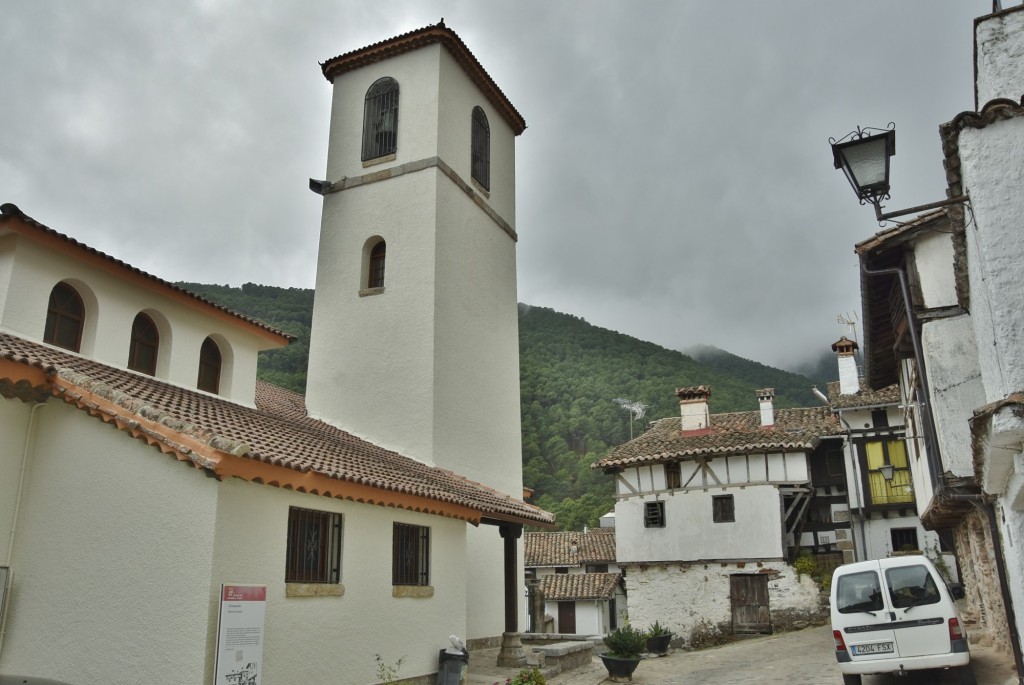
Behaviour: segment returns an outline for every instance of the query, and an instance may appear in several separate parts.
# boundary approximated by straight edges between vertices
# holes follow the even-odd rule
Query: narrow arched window
[[[399,101],[399,87],[397,81],[389,77],[384,77],[373,83],[367,92],[365,99],[362,150],[362,160],[366,161],[397,152],[398,111]]]
[[[490,149],[490,136],[488,120],[481,107],[475,106],[472,112],[471,161],[471,170],[472,178],[478,182],[484,189],[490,190],[489,177]]]
[[[203,342],[200,350],[199,371],[197,385],[198,389],[213,393],[218,393],[222,361],[221,353],[217,344],[208,336]]]
[[[55,285],[50,294],[43,338],[44,342],[77,352],[80,350],[82,334],[85,317],[85,308],[81,297],[74,287],[62,282]]]
[[[386,252],[386,245],[385,241],[381,240],[371,249],[369,261],[368,280],[367,287],[372,288],[379,288],[384,287],[385,264]]]
[[[159,332],[153,320],[144,313],[138,313],[135,318],[132,325],[128,364],[128,368],[149,375],[155,375],[156,371],[157,356],[159,347]]]

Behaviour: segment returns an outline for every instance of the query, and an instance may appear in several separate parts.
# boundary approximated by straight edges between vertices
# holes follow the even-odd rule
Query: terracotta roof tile
[[[546,600],[553,601],[586,600],[605,600],[614,598],[616,587],[621,579],[621,574],[615,573],[596,574],[591,572],[583,574],[553,574],[545,576],[540,580],[540,587]]]
[[[861,379],[861,390],[853,394],[839,394],[839,381],[829,382],[828,387],[828,398],[833,409],[845,409],[884,406],[899,404],[901,396],[899,386],[894,384],[876,391],[867,387],[865,379]]]
[[[578,566],[593,563],[614,563],[616,559],[615,538],[615,530],[608,528],[599,528],[585,532],[529,532],[524,534],[524,567],[535,567]]]
[[[0,332],[0,359],[42,370],[49,376],[53,394],[78,405],[165,450],[183,456],[202,468],[215,469],[208,454],[226,453],[247,461],[278,466],[281,483],[288,482],[288,473],[313,474],[338,483],[338,492],[343,492],[345,482],[388,493],[399,493],[419,501],[445,503],[477,512],[479,517],[545,526],[554,524],[553,514],[446,470],[430,466],[365,441],[321,421],[307,417],[303,396],[263,382],[256,382],[256,408],[247,407],[194,390],[179,387],[151,377],[111,367],[59,349]],[[14,391],[16,379],[0,378],[0,395],[25,398]],[[403,507],[401,499],[374,498],[374,502]],[[331,494],[352,500],[346,494]],[[271,482],[261,475],[260,482]]]
[[[680,417],[656,420],[644,434],[629,442],[614,448],[610,454],[594,463],[591,467],[615,470],[623,466],[671,461],[682,458],[712,455],[742,454],[754,451],[808,451],[814,449],[823,437],[841,433],[838,420],[827,407],[776,409],[774,426],[761,427],[759,411],[713,414],[708,429],[682,432]]]
[[[115,268],[130,272],[169,290],[182,294],[202,305],[216,309],[250,325],[255,326],[273,335],[281,338],[283,342],[296,340],[296,336],[281,331],[259,320],[240,313],[212,301],[181,287],[152,275],[91,247],[53,229],[25,214],[22,210],[12,203],[0,204],[0,227],[11,220],[18,219],[26,226],[35,229],[64,243],[73,248],[100,258]]]

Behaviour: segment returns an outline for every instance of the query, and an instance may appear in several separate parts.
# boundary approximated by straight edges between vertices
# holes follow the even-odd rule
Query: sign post
[[[221,591],[221,599],[218,620],[218,634],[215,663],[215,685],[262,685],[262,660],[266,598],[266,585],[223,584]]]

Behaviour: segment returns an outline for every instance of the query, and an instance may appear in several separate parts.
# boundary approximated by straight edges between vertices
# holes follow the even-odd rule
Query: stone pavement
[[[834,645],[829,625],[794,632],[739,640],[720,647],[693,652],[675,651],[665,657],[645,659],[639,664],[632,681],[637,685],[746,685],[753,683],[775,685],[823,685],[843,682],[834,655]],[[979,685],[1017,685],[1011,658],[995,652],[992,648],[971,645],[972,662]],[[499,669],[494,666],[497,650],[482,650],[471,654],[468,684],[474,685],[504,685],[505,679],[514,676],[518,669]],[[590,664],[570,672],[558,674],[548,679],[549,685],[596,685],[610,681],[600,659],[595,656]],[[925,685],[956,680],[948,674],[930,672],[906,678],[887,676],[864,677],[864,685]]]

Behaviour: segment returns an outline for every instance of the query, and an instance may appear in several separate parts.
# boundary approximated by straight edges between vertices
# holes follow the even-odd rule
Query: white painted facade
[[[615,617],[613,622],[611,602],[604,600],[575,600],[575,635],[605,635],[616,627],[624,625],[629,617],[628,596],[618,587],[615,592]],[[548,632],[565,633],[562,627],[558,625],[559,601],[547,600],[544,605],[545,626],[540,626],[532,632]],[[546,576],[557,575],[556,567],[536,567],[535,576],[538,581]],[[566,568],[570,576],[587,572],[584,566],[571,566]],[[619,566],[614,563],[609,563],[607,573],[621,573]]]
[[[50,293],[55,285],[63,281],[74,287],[82,298],[85,309],[85,321],[80,351],[83,355],[120,368],[127,368],[132,323],[139,312],[148,314],[161,332],[156,377],[182,387],[195,388],[198,376],[200,348],[206,337],[213,337],[223,355],[219,395],[242,404],[253,406],[258,352],[281,346],[283,342],[278,336],[259,335],[256,328],[228,315],[216,315],[220,311],[187,297],[173,297],[166,286],[143,276],[135,278],[126,286],[126,269],[118,269],[105,259],[88,255],[81,251],[57,251],[23,235],[9,232],[0,236],[0,329],[34,341],[42,342]]]

